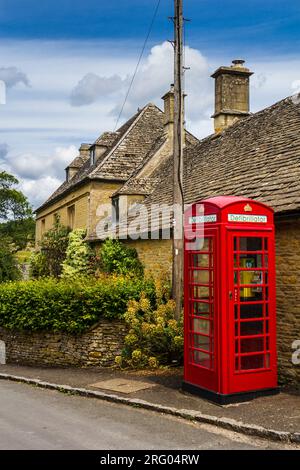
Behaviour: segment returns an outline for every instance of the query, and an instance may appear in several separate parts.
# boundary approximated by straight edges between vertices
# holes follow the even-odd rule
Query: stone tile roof
[[[102,164],[95,169],[90,176],[99,178],[110,179],[127,180],[138,166],[143,163],[154,143],[164,132],[164,114],[154,105],[150,104],[141,111],[133,122],[124,138],[119,140],[118,146],[103,160]]]
[[[157,185],[161,180],[161,175],[164,174],[164,169],[165,165],[169,166],[169,159],[156,167],[150,177],[146,178],[140,177],[139,174],[145,166],[159,150],[163,146],[167,140],[167,136],[161,135],[154,144],[148,155],[144,161],[143,164],[138,167],[129,179],[114,195],[128,195],[132,194],[149,195],[152,193]],[[195,145],[199,143],[198,139],[188,132],[186,130],[186,143],[187,147]]]
[[[137,167],[143,163],[153,145],[164,132],[164,113],[156,106],[150,103],[140,110],[120,128],[117,132],[111,133],[103,133],[96,141],[96,145],[106,145],[107,149],[98,161],[92,166],[89,158],[83,163],[76,175],[69,182],[65,181],[50,197],[44,204],[37,209],[37,212],[45,208],[58,200],[71,191],[77,186],[87,181],[96,179],[122,181],[126,182]],[[78,159],[75,163],[79,163]]]
[[[86,163],[89,158],[88,156],[80,155],[78,155],[68,166],[67,168],[80,168]]]
[[[97,139],[96,140],[93,145],[98,145],[110,147],[115,141],[118,137],[119,136],[119,132],[105,132]]]
[[[237,195],[256,199],[273,207],[276,213],[282,213],[300,210],[300,102],[291,97],[283,100],[231,126],[219,135],[213,135],[201,141],[198,145],[190,147],[185,151],[184,182],[185,202],[189,204],[201,199],[221,195]],[[172,203],[172,184],[173,172],[172,158],[161,172],[161,181],[152,194],[147,198],[146,203]]]

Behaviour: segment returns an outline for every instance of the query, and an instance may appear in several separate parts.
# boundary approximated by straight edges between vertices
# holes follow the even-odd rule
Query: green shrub
[[[62,265],[62,277],[65,279],[73,279],[76,277],[87,276],[95,274],[97,268],[96,257],[95,253],[89,245],[85,240],[86,230],[82,229],[77,229],[69,234],[69,241],[66,253],[66,258]]]
[[[18,267],[16,258],[8,239],[2,238],[0,241],[0,283],[7,281],[10,281],[20,279],[21,275],[20,271]]]
[[[31,276],[37,279],[43,277],[52,277],[59,278],[62,272],[62,264],[66,257],[66,251],[68,246],[70,229],[60,223],[60,219],[57,214],[55,217],[55,222],[52,229],[51,229],[45,233],[40,244],[40,251],[35,254],[37,255],[32,257],[31,268]]]
[[[118,240],[112,239],[107,239],[102,246],[99,254],[101,259],[102,270],[107,273],[115,273],[124,275],[128,274],[141,277],[144,273],[143,265],[138,258],[137,252],[134,248],[130,248],[126,246]]]
[[[156,283],[156,305],[154,308],[153,303],[144,292],[139,300],[130,300],[125,317],[125,320],[129,328],[129,332],[125,339],[125,347],[122,352],[122,356],[116,357],[116,363],[119,367],[142,368],[149,368],[154,369],[162,365],[181,364],[183,360],[183,324],[182,317],[180,321],[174,320],[175,308],[175,302],[167,298],[166,289],[158,283]]]
[[[35,331],[40,330],[63,331],[73,333],[79,333],[86,330],[102,318],[113,319],[121,319],[125,314],[128,302],[133,299],[139,300],[142,292],[146,291],[149,298],[154,300],[154,287],[152,282],[139,279],[111,276],[104,277],[95,281],[90,279],[73,281],[72,283],[61,280],[51,279],[44,279],[33,281],[4,283],[0,285],[0,326],[10,329]]]
[[[45,278],[50,275],[49,274],[49,269],[47,263],[47,259],[45,253],[41,252],[36,252],[31,254],[30,261],[30,266],[29,275],[31,279],[36,279]]]

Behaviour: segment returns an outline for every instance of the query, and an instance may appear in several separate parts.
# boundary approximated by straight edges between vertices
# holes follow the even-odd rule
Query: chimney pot
[[[232,61],[232,64],[237,67],[243,67],[245,63],[245,60],[241,59],[236,59]]]

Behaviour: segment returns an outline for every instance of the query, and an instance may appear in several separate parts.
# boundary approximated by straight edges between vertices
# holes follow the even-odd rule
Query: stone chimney
[[[89,157],[89,155],[91,144],[88,144],[84,143],[80,145],[79,152],[80,156],[85,157]]]
[[[244,60],[234,60],[231,66],[227,67],[223,66],[217,69],[215,73],[211,77],[215,79],[215,112],[212,118],[214,118],[215,133],[219,133],[237,121],[246,117],[249,116],[249,87],[250,77],[254,73],[244,66],[245,62]]]
[[[165,117],[164,121],[165,129],[165,133],[171,138],[169,139],[173,139],[174,129],[174,86],[175,85],[171,84],[170,91],[165,94],[162,98],[164,101],[164,111]]]

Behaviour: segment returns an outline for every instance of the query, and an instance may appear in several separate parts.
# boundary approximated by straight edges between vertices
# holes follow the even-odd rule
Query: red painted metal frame
[[[273,210],[258,202],[243,198],[231,197],[217,197],[195,204],[185,213],[185,233],[184,276],[185,281],[184,296],[185,318],[185,356],[184,381],[197,387],[224,395],[228,395],[257,390],[269,389],[277,386],[276,320],[275,261],[275,248]],[[198,315],[193,315],[192,305],[195,300],[191,293],[194,288],[191,278],[193,255],[198,254],[201,261],[201,249],[191,251],[187,249],[192,237],[212,239],[213,277],[209,282],[209,291],[212,296],[213,314],[208,322],[215,327],[207,335],[213,348],[207,356],[213,359],[213,364],[201,360],[205,355],[205,351],[201,347],[195,349],[200,352],[192,360],[191,353],[195,347],[194,339],[198,332],[190,326],[193,319],[202,318]],[[249,310],[254,305],[262,305],[262,320],[249,318],[247,322],[262,322],[263,332],[240,339],[240,326],[236,337],[235,325],[246,324],[247,318],[235,320],[235,304],[240,309],[241,299],[243,306],[249,305]],[[264,246],[262,251],[241,250],[235,254],[257,261],[261,255],[262,266],[245,267],[234,267],[234,237],[246,237],[247,239],[260,238],[268,240],[267,253]],[[249,272],[262,273],[263,283],[234,285],[234,270],[240,278],[240,272]],[[248,290],[246,286],[254,292],[265,292],[268,288],[268,320],[266,316],[266,303],[261,298],[247,301],[240,297],[240,288]],[[252,222],[229,222],[229,214],[238,214],[262,216],[267,218],[266,223]],[[191,216],[197,216],[197,210],[204,208],[203,216],[216,215],[216,221],[207,223],[197,229],[195,225],[189,223]],[[241,364],[253,361],[250,356],[259,356],[261,352],[264,357],[264,367],[241,370]],[[264,345],[258,353],[253,351],[241,352],[241,345],[254,347],[260,343]],[[199,298],[195,301],[204,304],[205,300]],[[264,265],[268,254],[268,268]],[[265,284],[267,271],[268,273],[268,285]],[[198,266],[194,271],[206,269]],[[239,368],[235,368],[237,358]],[[204,283],[199,287],[204,287],[208,285]],[[266,329],[267,323],[269,327],[268,333]],[[265,362],[268,356],[269,363]]]

